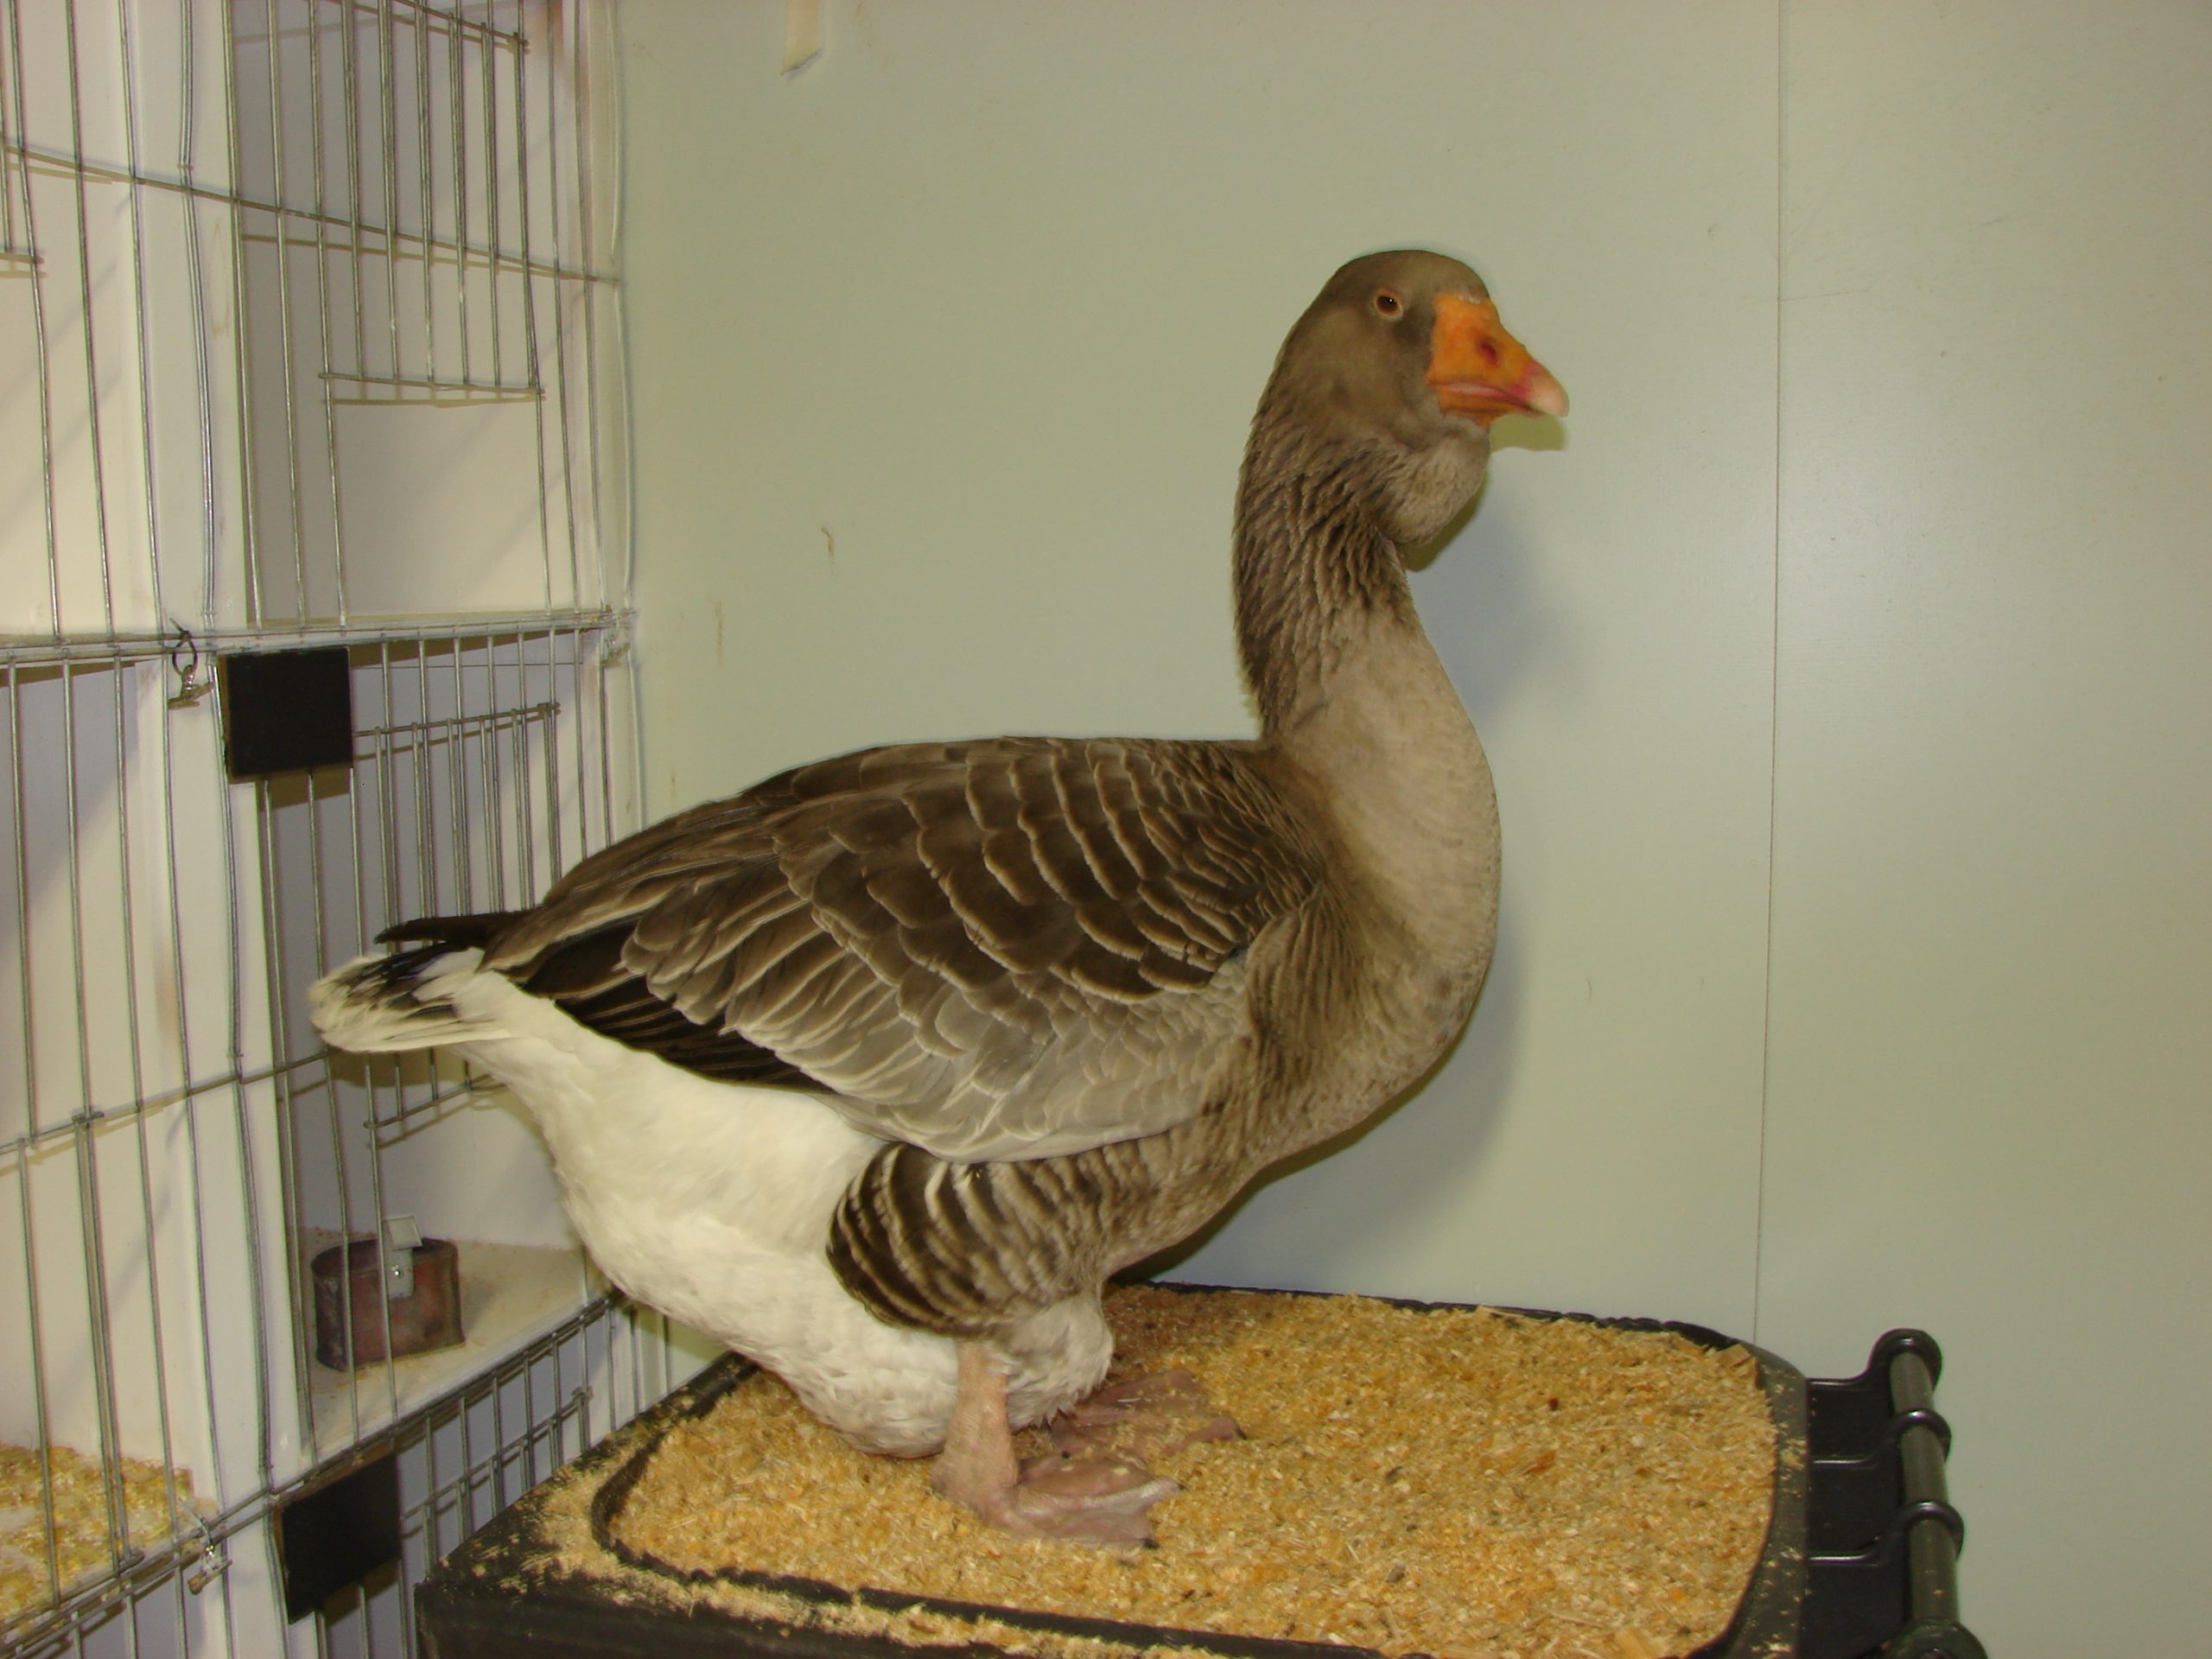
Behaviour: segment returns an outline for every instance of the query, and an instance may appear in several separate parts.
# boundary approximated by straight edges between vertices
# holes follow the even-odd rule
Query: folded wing
[[[1320,861],[1239,744],[1004,738],[874,749],[806,766],[669,821],[588,859],[498,934],[486,962],[601,1033],[711,1077],[816,1086],[867,1130],[962,1161],[1046,1156],[1156,1132],[1203,1110],[1211,1063],[1242,1033],[1249,947],[1311,893]]]

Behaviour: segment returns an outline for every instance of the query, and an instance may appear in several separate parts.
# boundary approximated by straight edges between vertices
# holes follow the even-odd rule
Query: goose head
[[[1275,448],[1264,436],[1288,440],[1305,471],[1321,465],[1359,491],[1372,523],[1401,548],[1431,540],[1465,507],[1484,480],[1493,421],[1512,412],[1564,415],[1568,403],[1560,384],[1504,328],[1484,283],[1468,265],[1432,251],[1405,250],[1371,254],[1349,262],[1336,272],[1287,336],[1255,423],[1255,449]]]

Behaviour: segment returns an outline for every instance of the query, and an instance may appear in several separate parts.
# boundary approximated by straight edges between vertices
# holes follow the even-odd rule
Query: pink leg
[[[1022,1465],[1016,1459],[1007,1413],[1004,1374],[980,1344],[960,1344],[958,1389],[945,1444],[933,1471],[932,1482],[938,1492],[968,1507],[988,1522],[1016,1535],[1103,1543],[1142,1543],[1152,1535],[1147,1511],[1152,1503],[1178,1490],[1173,1482],[1151,1476],[1141,1465],[1111,1458],[1046,1458]]]
[[[1217,1408],[1189,1370],[1179,1367],[1103,1386],[1054,1419],[1050,1433],[1062,1452],[1074,1458],[1107,1457],[1141,1464],[1199,1441],[1241,1439],[1243,1432],[1234,1420]]]

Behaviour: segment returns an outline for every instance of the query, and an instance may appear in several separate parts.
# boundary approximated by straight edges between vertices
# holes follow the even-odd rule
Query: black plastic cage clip
[[[227,774],[238,782],[322,767],[350,766],[354,756],[349,653],[343,645],[261,652],[232,652],[221,656],[222,711]]]

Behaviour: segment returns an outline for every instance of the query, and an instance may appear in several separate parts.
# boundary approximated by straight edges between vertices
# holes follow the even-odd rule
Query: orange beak
[[[1435,297],[1431,364],[1426,378],[1444,410],[1469,416],[1485,426],[1501,415],[1522,412],[1562,416],[1567,411],[1567,397],[1559,382],[1501,324],[1495,304],[1447,293]]]

